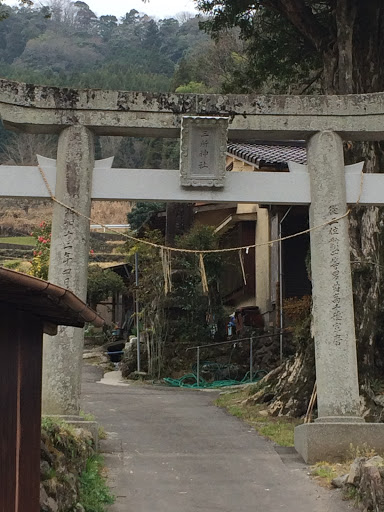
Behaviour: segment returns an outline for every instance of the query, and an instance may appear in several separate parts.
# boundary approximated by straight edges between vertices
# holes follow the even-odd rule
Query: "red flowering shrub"
[[[33,257],[31,264],[30,274],[36,277],[44,279],[48,279],[49,259],[50,254],[51,232],[51,223],[42,222],[39,227],[33,232],[31,234],[36,240],[35,248],[33,252]]]
[[[42,222],[38,228],[30,234],[35,238],[36,242],[33,254],[33,258],[31,262],[31,268],[29,273],[34,276],[43,279],[48,279],[51,237],[51,223]],[[92,248],[89,255],[94,256],[94,252]]]

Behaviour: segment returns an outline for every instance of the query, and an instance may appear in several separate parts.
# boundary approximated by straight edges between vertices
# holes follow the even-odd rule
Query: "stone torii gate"
[[[65,89],[35,86],[0,80],[0,115],[6,128],[33,133],[59,133],[57,162],[41,158],[40,164],[57,199],[89,217],[91,199],[112,199],[180,201],[223,201],[272,204],[310,204],[310,227],[333,223],[311,232],[311,261],[313,292],[313,322],[315,338],[319,417],[315,423],[295,428],[295,446],[307,462],[322,460],[344,454],[351,443],[358,445],[364,442],[377,449],[384,449],[384,425],[366,423],[359,415],[359,394],[348,229],[347,204],[358,202],[362,205],[384,205],[384,175],[366,175],[361,189],[361,166],[344,167],[343,140],[384,140],[384,94],[315,97],[170,94]],[[227,173],[223,187],[182,187],[178,170],[111,169],[111,160],[94,162],[94,135],[113,135],[161,137],[180,137],[181,120],[186,116],[229,117],[228,137],[232,140],[307,140],[307,167],[291,166],[290,173]],[[43,410],[49,414],[73,415],[78,413],[83,331],[73,328],[63,328],[52,345],[45,343]],[[55,203],[49,280],[68,289],[85,299],[89,243],[89,222]],[[36,167],[2,167],[0,171],[0,197],[50,197]]]

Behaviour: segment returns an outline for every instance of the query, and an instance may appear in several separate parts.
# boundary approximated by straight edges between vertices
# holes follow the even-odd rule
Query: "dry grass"
[[[103,223],[112,224],[127,224],[127,214],[131,211],[132,207],[132,203],[128,201],[92,201],[92,207],[91,218],[93,218],[99,222]]]
[[[273,441],[281,446],[294,446],[294,427],[302,422],[301,421],[286,417],[272,417],[268,415],[266,409],[259,405],[252,405],[246,404],[246,399],[249,395],[250,389],[249,388],[238,391],[224,393],[220,395],[215,404],[224,408],[232,415],[240,418],[253,427],[261,435]]]
[[[5,233],[9,230],[18,235],[27,235],[40,224],[44,220],[50,220],[52,213],[52,209],[49,201],[40,200],[40,201],[35,200],[31,201],[23,200],[9,200],[0,202],[0,223],[3,233]]]
[[[350,466],[352,461],[347,462],[343,463],[331,463],[324,461],[318,463],[311,467],[311,475],[314,480],[322,487],[329,488],[333,488],[331,484],[332,480],[337,477],[344,475],[349,472]]]
[[[335,478],[349,473],[350,467],[353,462],[356,458],[363,457],[369,459],[377,455],[377,452],[365,443],[364,443],[359,446],[355,446],[351,445],[346,456],[346,460],[340,463],[332,463],[325,461],[319,462],[311,467],[311,475],[321,486],[330,488],[332,487],[331,482]]]
[[[15,234],[23,235],[28,234],[32,231],[43,221],[50,221],[52,217],[52,203],[48,200],[35,200],[31,201],[25,200],[8,200],[0,203],[0,223],[3,233],[11,232]],[[112,224],[127,224],[127,213],[131,210],[132,206],[130,202],[126,201],[94,201],[92,204],[91,218],[97,223]]]
[[[8,268],[20,272],[29,274],[31,267],[31,263],[28,261],[19,259],[7,260],[2,260],[0,256],[0,265],[6,268]]]

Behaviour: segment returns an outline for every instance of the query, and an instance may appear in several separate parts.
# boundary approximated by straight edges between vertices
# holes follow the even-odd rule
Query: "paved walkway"
[[[212,404],[215,395],[211,393],[146,386],[130,385],[119,387],[96,383],[101,377],[95,367],[85,366],[83,382],[83,409],[94,414],[109,434],[109,439],[101,444],[109,470],[110,482],[117,499],[110,512],[251,512],[340,512],[351,511],[348,504],[342,501],[338,492],[324,490],[309,480],[306,467],[290,449],[275,450],[272,444],[261,438],[245,424]]]

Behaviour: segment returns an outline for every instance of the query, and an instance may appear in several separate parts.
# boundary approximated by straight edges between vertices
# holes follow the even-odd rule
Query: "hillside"
[[[0,3],[0,77],[39,84],[86,88],[96,88],[161,92],[219,92],[226,89],[238,67],[239,55],[242,51],[242,44],[234,31],[228,31],[223,38],[213,41],[199,26],[203,18],[182,13],[171,18],[158,20],[132,9],[119,19],[115,15],[97,16],[84,1],[50,0],[46,7],[38,4],[10,7]],[[177,140],[121,137],[96,137],[96,160],[114,156],[114,167],[133,168],[177,168],[179,160],[179,145]],[[6,131],[0,124],[0,165],[37,165],[36,154],[56,159],[57,136],[23,134]],[[7,199],[0,202],[0,236],[28,235],[43,221],[50,221],[53,205],[48,201]],[[98,223],[125,225],[132,203],[116,202],[94,202],[91,217]]]
[[[27,235],[32,231],[43,221],[49,221],[52,215],[52,203],[48,200],[24,200],[2,199],[0,203],[0,236],[12,236]],[[131,209],[131,204],[126,201],[97,201],[92,204],[91,218],[99,223],[108,224],[127,224],[127,214]]]
[[[182,16],[178,18],[169,18],[158,21],[133,9],[119,20],[113,15],[97,17],[84,1],[52,0],[48,5],[41,7],[37,2],[34,7],[16,7],[0,6],[1,12],[8,16],[0,23],[0,50],[1,76],[14,79],[38,84],[127,90],[170,91],[173,87],[172,79],[180,59],[184,59],[190,50],[209,40],[208,36],[199,29],[199,21],[197,17]]]

